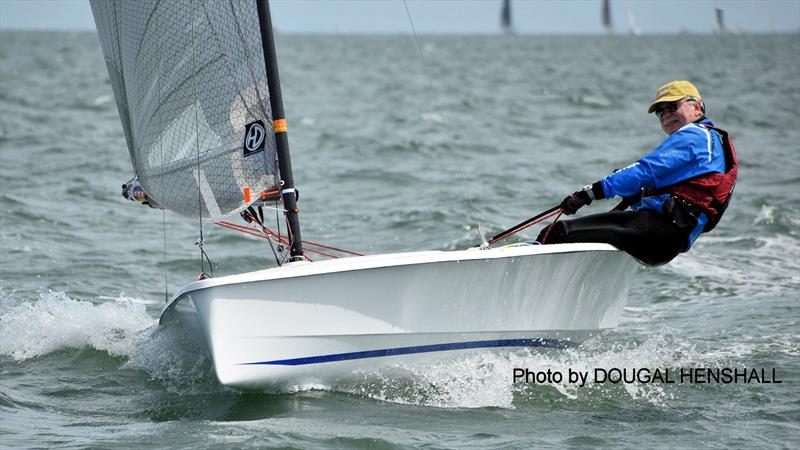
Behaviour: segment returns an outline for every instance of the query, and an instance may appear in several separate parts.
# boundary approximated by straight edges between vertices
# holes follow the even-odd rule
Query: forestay
[[[248,188],[253,194],[272,189],[276,184],[277,172],[275,144],[260,31],[255,0],[136,0],[90,0],[135,173],[148,195],[163,207],[186,216],[213,218],[235,212],[246,206],[243,191]]]

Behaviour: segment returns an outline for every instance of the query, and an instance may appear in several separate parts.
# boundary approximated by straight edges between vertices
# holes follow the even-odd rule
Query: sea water
[[[556,352],[474,352],[446,363],[361,372],[337,385],[300,386],[292,393],[244,393],[218,386],[210,362],[195,342],[155,326],[165,299],[202,270],[196,243],[201,223],[131,203],[120,196],[120,186],[133,174],[97,37],[92,33],[1,32],[0,45],[0,446],[18,448],[264,448],[367,448],[696,447],[780,448],[800,446],[800,314],[800,35],[552,37],[536,36],[419,36],[277,35],[295,178],[300,191],[300,220],[305,238],[368,253],[465,248],[479,244],[476,223],[492,234],[556,204],[568,193],[638,159],[664,138],[655,118],[645,113],[657,87],[673,78],[694,80],[705,98],[709,116],[732,134],[742,165],[734,199],[719,227],[667,266],[638,270],[620,326],[575,348]],[[274,266],[267,243],[204,223],[205,247],[217,276]],[[598,382],[594,371],[670,370],[763,368],[768,376],[749,383]],[[513,379],[515,368],[552,375],[542,382]],[[597,201],[580,214],[610,210],[612,201]],[[587,374],[584,385],[568,380],[574,372]]]

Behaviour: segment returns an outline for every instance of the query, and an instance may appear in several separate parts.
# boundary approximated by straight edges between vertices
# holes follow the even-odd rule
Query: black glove
[[[563,200],[559,207],[563,209],[563,213],[569,215],[575,214],[581,207],[591,204],[593,200],[606,198],[600,181],[593,184],[585,186],[583,190],[577,191]]]
[[[567,197],[561,202],[560,206],[563,210],[563,214],[570,215],[575,214],[577,210],[584,206],[592,203],[592,199],[586,190],[578,191]]]

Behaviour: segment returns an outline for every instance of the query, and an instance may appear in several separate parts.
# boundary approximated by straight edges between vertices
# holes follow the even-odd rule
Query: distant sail
[[[503,0],[501,12],[501,27],[505,33],[509,33],[513,32],[512,18],[511,5],[511,0]]]
[[[243,191],[249,187],[255,201],[259,192],[272,189],[276,184],[276,152],[259,23],[255,1],[185,0],[90,0],[134,170],[146,193],[158,204],[177,213],[192,217],[213,218],[236,212],[246,206]]]
[[[613,27],[611,19],[610,4],[610,0],[603,0],[602,11],[603,25],[605,30],[607,34],[613,34]]]
[[[724,27],[723,11],[721,8],[715,7],[715,31],[720,34],[725,34],[726,32],[725,25]]]
[[[640,29],[636,24],[633,14],[629,8],[627,12],[629,31],[631,35],[637,36],[641,34],[641,30]]]

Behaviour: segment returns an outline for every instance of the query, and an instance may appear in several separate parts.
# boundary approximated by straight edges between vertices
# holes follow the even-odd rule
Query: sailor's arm
[[[697,165],[697,146],[708,144],[702,135],[693,130],[682,130],[675,133],[666,139],[654,150],[639,160],[570,195],[562,201],[561,206],[565,214],[573,214],[579,209],[597,199],[612,198],[616,196],[627,197],[640,196],[642,189],[663,187],[694,176],[696,171],[693,167]]]
[[[653,151],[636,162],[620,170],[613,173],[599,181],[602,188],[599,193],[604,196],[596,198],[611,198],[615,196],[627,197],[639,194],[642,189],[656,189],[668,186],[708,171],[701,167],[700,148],[706,148],[708,144],[706,137],[703,133],[693,129],[685,129],[675,133],[666,139]]]

